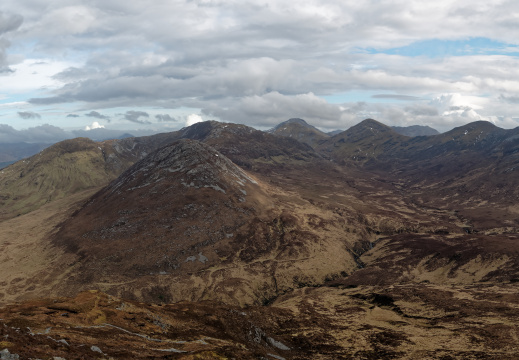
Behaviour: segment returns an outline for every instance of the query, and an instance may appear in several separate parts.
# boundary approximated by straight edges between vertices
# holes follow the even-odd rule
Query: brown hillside
[[[306,284],[322,283],[328,275],[351,271],[357,266],[350,251],[358,239],[357,235],[344,237],[339,230],[346,224],[332,211],[322,209],[296,197],[289,201],[283,192],[254,179],[220,153],[206,144],[190,140],[180,140],[153,153],[133,166],[107,187],[90,199],[84,207],[65,222],[54,238],[56,246],[63,247],[77,258],[73,268],[66,270],[74,274],[57,289],[64,294],[93,286],[117,294],[152,301],[171,301],[212,298],[237,303],[262,303],[288,289]],[[325,264],[326,259],[335,260]]]

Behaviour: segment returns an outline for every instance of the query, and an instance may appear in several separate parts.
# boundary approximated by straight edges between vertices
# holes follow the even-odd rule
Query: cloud
[[[254,126],[269,128],[291,118],[298,117],[306,120],[313,125],[323,128],[347,128],[354,124],[358,119],[357,114],[365,115],[361,110],[363,105],[356,103],[345,106],[330,103],[312,93],[303,94],[292,96],[282,94],[278,92],[271,92],[262,96],[254,96],[244,97],[236,101],[229,101],[222,105],[216,102],[202,109],[204,114],[217,117],[226,121],[244,123]]]
[[[6,14],[0,10],[0,36],[8,33],[18,29],[23,22],[23,17],[17,14]],[[4,38],[0,37],[0,74],[7,72],[13,72],[8,66],[7,48],[11,46],[11,42]]]
[[[92,117],[105,120],[110,120],[110,117],[105,115],[103,115],[96,111],[92,111],[84,115],[88,117]]]
[[[0,124],[0,143],[9,143],[26,142],[33,143],[37,142],[42,143],[54,143],[65,139],[72,138],[71,134],[58,127],[47,124],[22,130],[17,130],[10,126],[5,124]]]
[[[176,119],[172,117],[168,114],[158,114],[154,117],[160,122],[173,122],[177,121]]]
[[[80,116],[76,114],[75,114],[69,114],[65,117],[72,118],[76,118]]]
[[[519,104],[519,96],[506,96],[502,94],[500,94],[499,99],[502,101],[507,102],[505,103]]]
[[[149,114],[145,112],[141,111],[137,111],[129,110],[131,111],[127,111],[124,115],[124,118],[129,121],[140,124],[151,124],[151,122],[147,120],[142,120],[139,118],[149,118]]]
[[[85,131],[89,131],[91,130],[105,128],[104,126],[99,124],[100,123],[96,121],[94,122],[89,126],[86,126],[85,129]]]
[[[42,118],[40,117],[42,116],[37,113],[29,111],[25,111],[27,112],[18,112],[18,114],[21,118],[26,119],[37,119]]]
[[[8,61],[5,50],[11,41],[19,42],[17,49],[29,48],[35,51],[19,56],[39,56],[52,64],[65,57],[71,61],[66,67],[44,78],[49,84],[34,86],[34,90],[43,89],[44,95],[27,100],[34,105],[60,105],[78,102],[90,109],[139,108],[148,114],[152,108],[161,107],[171,114],[171,119],[182,119],[181,110],[177,115],[172,112],[184,106],[221,119],[261,126],[268,126],[296,115],[329,126],[346,126],[363,117],[376,115],[396,121],[401,114],[406,121],[431,117],[450,126],[450,117],[466,121],[472,116],[514,118],[515,106],[500,107],[496,105],[513,104],[519,90],[519,65],[516,15],[518,6],[512,1],[489,2],[484,0],[462,1],[439,0],[429,4],[417,0],[385,2],[369,0],[363,2],[318,0],[304,0],[295,4],[280,0],[220,1],[164,1],[150,6],[146,3],[115,0],[80,2],[55,1],[51,2],[5,0],[2,5],[13,12],[24,14],[23,31],[17,31],[22,21],[20,16],[0,14],[0,33],[5,43],[0,44],[0,68],[6,68]],[[444,93],[454,93],[476,97],[484,94],[494,101],[463,110],[437,104],[427,103]],[[492,43],[493,52],[480,53],[477,48],[431,57],[428,53],[457,42],[473,47],[479,38]],[[351,94],[361,91],[366,105],[344,99],[345,104],[331,104],[318,99],[338,94]],[[415,56],[406,56],[402,49],[417,51],[422,43],[439,47]],[[127,113],[121,117],[135,123],[149,123],[149,116]],[[170,122],[170,118],[154,116],[157,122]]]
[[[429,104],[425,104],[421,103],[423,104],[417,104],[410,106],[405,107],[404,110],[408,113],[415,116],[439,116],[439,109]]]
[[[196,114],[190,114],[189,116],[188,114],[186,121],[185,126],[190,126],[196,123],[200,122],[204,121],[203,120],[201,116]]]
[[[23,17],[17,14],[5,14],[4,12],[0,11],[0,35],[13,31],[19,28],[20,26],[23,22]]]

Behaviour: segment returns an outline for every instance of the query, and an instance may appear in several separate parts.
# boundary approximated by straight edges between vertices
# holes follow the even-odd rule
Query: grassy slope
[[[27,159],[18,162],[0,171],[0,220],[4,220],[18,215],[25,214],[38,208],[47,203],[84,190],[104,185],[117,176],[116,172],[106,166],[101,145],[88,139],[80,138],[59,143]]]

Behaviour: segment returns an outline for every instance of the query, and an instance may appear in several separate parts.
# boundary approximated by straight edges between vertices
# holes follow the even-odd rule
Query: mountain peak
[[[437,135],[440,133],[436,130],[428,126],[418,125],[413,125],[409,126],[402,127],[396,126],[392,126],[392,129],[398,133],[402,135],[409,136],[409,137],[424,136],[430,136]]]
[[[105,188],[93,196],[74,216],[64,223],[55,238],[56,244],[65,248],[68,252],[87,259],[103,271],[94,274],[88,264],[81,272],[85,277],[121,276],[146,276],[152,273],[174,274],[187,276],[186,272],[198,270],[216,263],[226,249],[228,239],[238,233],[238,229],[271,208],[271,201],[260,183],[209,145],[191,139],[182,139],[155,151],[136,163]]]
[[[279,132],[278,130],[288,126],[297,125],[295,126],[300,126],[306,128],[313,129],[320,132],[318,129],[313,126],[309,124],[304,120],[300,118],[290,118],[290,119],[280,123],[268,131],[268,132],[273,133]]]
[[[368,127],[382,130],[382,129],[386,130],[390,130],[392,129],[388,126],[374,119],[370,118],[369,118],[362,121],[356,125],[350,128],[350,129],[359,128],[364,128]]]
[[[269,133],[280,136],[293,138],[299,141],[307,144],[313,147],[317,146],[322,141],[329,137],[329,135],[319,130],[313,126],[309,124],[304,120],[299,118],[292,118],[288,120],[279,124],[270,130],[268,130]]]
[[[306,121],[300,118],[291,118],[288,120],[284,122],[287,123],[298,123],[302,125],[305,125],[310,126]]]
[[[243,187],[247,183],[257,184],[258,183],[224,156],[209,145],[190,139],[181,139],[156,151],[148,157],[138,162],[120,177],[118,181],[108,187],[113,192],[124,186],[130,189],[135,188],[142,188],[151,184],[148,179],[153,179],[154,183],[165,181],[179,180],[184,187],[209,188],[225,193],[233,187]]]

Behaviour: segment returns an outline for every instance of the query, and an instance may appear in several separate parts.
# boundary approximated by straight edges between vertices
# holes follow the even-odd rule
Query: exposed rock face
[[[196,189],[209,188],[227,194],[228,192],[243,203],[247,194],[245,188],[258,184],[255,180],[234,164],[226,157],[209,146],[196,141],[186,140],[180,140],[157,151],[128,170],[113,183],[104,190],[109,193],[109,197],[123,195],[125,191],[133,191],[141,188],[152,187],[151,195],[165,186],[160,182],[164,182],[177,187],[179,182],[183,187]]]

